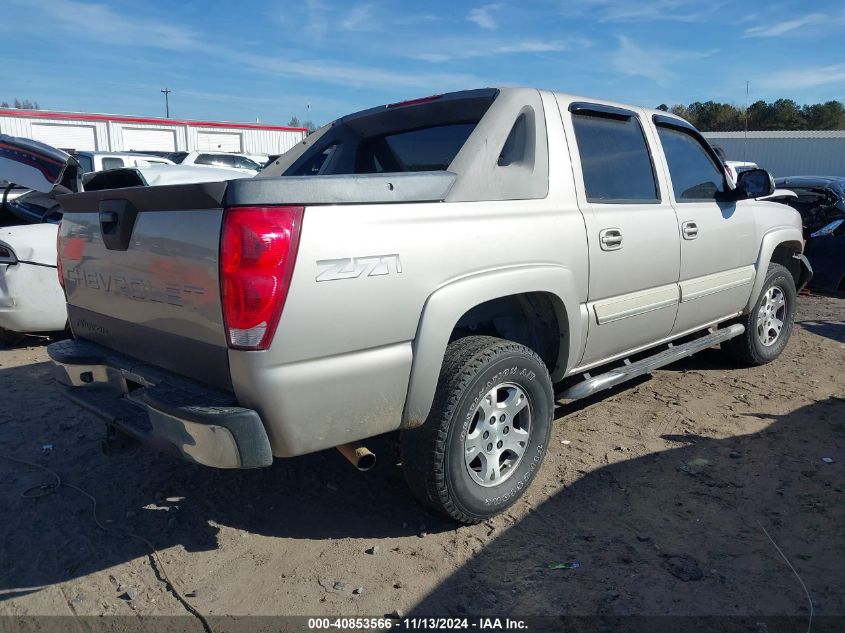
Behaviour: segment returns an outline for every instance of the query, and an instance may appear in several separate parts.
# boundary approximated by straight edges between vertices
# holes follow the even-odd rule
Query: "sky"
[[[155,116],[165,116],[163,88],[170,88],[171,117],[286,124],[293,115],[320,125],[349,112],[404,99],[475,87],[525,85],[649,106],[711,100],[745,104],[746,81],[750,81],[750,101],[792,98],[800,104],[845,99],[845,5],[840,0],[751,3],[693,0],[498,0],[493,2],[369,0],[225,1],[209,0],[111,0],[3,0],[0,40],[0,100],[31,99],[43,109]]]

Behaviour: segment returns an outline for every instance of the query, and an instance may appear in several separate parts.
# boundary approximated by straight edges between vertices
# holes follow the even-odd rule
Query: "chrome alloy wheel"
[[[473,480],[482,486],[491,487],[501,484],[515,472],[526,450],[531,430],[531,404],[525,392],[518,386],[512,383],[504,383],[494,387],[483,397],[475,413],[464,441],[464,454],[466,467]]]
[[[762,345],[767,347],[773,345],[779,338],[784,326],[784,321],[787,311],[786,295],[780,286],[772,286],[766,292],[762,303],[758,311],[757,320],[757,336]]]

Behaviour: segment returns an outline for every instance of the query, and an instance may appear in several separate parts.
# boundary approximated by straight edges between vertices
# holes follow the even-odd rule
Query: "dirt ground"
[[[771,366],[738,371],[724,362],[717,350],[709,350],[586,403],[561,407],[544,467],[528,494],[503,516],[474,527],[460,527],[421,510],[407,492],[389,439],[374,441],[380,464],[368,474],[357,473],[335,451],[284,461],[260,471],[214,471],[147,452],[104,459],[100,453],[101,426],[95,418],[61,399],[55,392],[43,339],[14,339],[0,344],[0,454],[43,464],[97,498],[99,518],[110,528],[140,535],[155,544],[168,575],[193,607],[204,615],[288,614],[381,616],[393,612],[436,615],[661,615],[808,616],[810,608],[802,586],[765,532],[789,559],[811,595],[815,617],[845,615],[845,298],[801,297],[795,333],[784,355]],[[165,588],[142,542],[96,527],[88,498],[68,486],[36,499],[21,498],[22,491],[51,477],[31,467],[0,459],[0,615],[186,614],[185,607]],[[576,562],[579,567],[550,569],[549,564]]]

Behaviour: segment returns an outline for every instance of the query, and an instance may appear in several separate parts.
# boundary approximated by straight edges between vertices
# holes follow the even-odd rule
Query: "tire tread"
[[[472,381],[484,367],[502,353],[515,352],[530,356],[543,368],[543,362],[533,350],[517,343],[489,336],[469,336],[453,341],[447,348],[439,377],[434,400],[427,420],[419,428],[403,431],[401,445],[403,469],[407,483],[414,494],[427,506],[464,524],[477,524],[486,518],[473,515],[460,508],[450,494],[447,484],[445,468],[447,439],[451,421],[463,395]],[[547,378],[548,389],[551,395],[551,381]]]
[[[759,366],[771,362],[775,358],[767,358],[760,355],[756,348],[756,317],[758,300],[751,311],[732,322],[744,324],[746,329],[744,333],[721,344],[721,349],[735,364],[745,367]],[[784,325],[786,332],[787,343],[792,330],[795,311],[794,298],[796,294],[794,283],[791,273],[783,266],[779,264],[773,263],[768,266],[766,277],[761,294],[767,289],[775,278],[782,276],[787,280],[787,284],[792,286],[793,297],[792,301],[793,305],[788,308],[787,321]]]

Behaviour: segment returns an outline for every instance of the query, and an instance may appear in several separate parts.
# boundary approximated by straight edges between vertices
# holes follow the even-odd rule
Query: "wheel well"
[[[791,241],[778,244],[771,256],[770,263],[777,263],[783,265],[791,274],[795,282],[796,288],[801,287],[802,277],[802,267],[800,261],[793,256],[802,252],[802,245],[798,242]]]
[[[556,296],[542,292],[531,292],[502,297],[485,302],[470,309],[458,320],[450,336],[450,342],[471,335],[489,335],[513,341],[529,347],[537,353],[552,373],[558,365],[559,359],[566,359],[568,340],[566,329],[567,322],[565,308]]]

